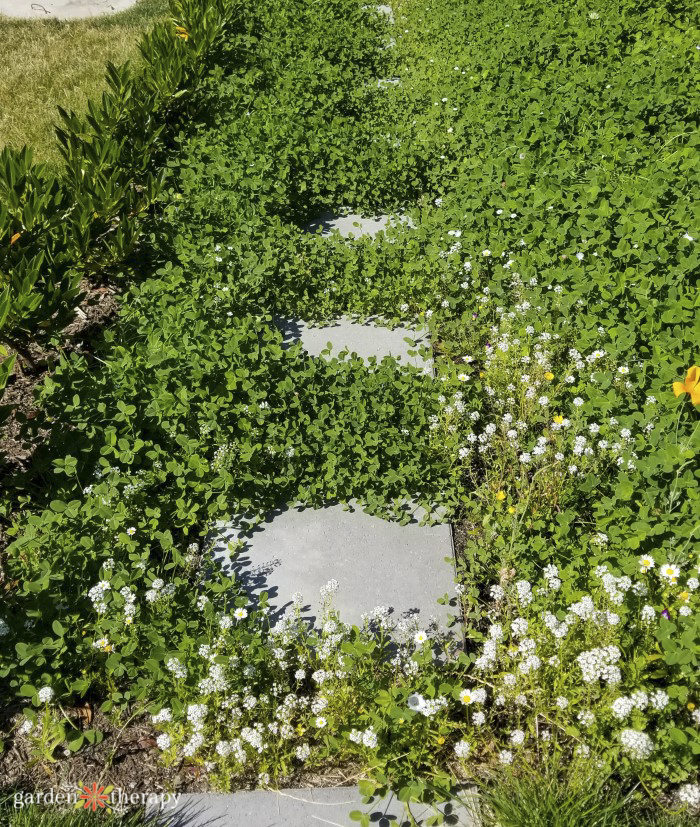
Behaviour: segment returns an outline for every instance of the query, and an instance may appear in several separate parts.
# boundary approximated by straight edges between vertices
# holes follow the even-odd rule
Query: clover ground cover
[[[446,797],[457,780],[561,753],[584,778],[598,773],[689,808],[699,805],[698,621],[698,413],[693,401],[698,334],[697,89],[700,38],[693,5],[588,4],[405,2],[395,8],[394,49],[380,48],[390,35],[388,21],[346,0],[324,3],[323,14],[289,0],[256,8],[260,39],[239,69],[212,73],[205,91],[207,117],[182,133],[147,246],[153,269],[125,294],[120,324],[104,338],[97,367],[77,355],[61,364],[42,391],[42,425],[52,425],[41,472],[5,557],[12,583],[3,629],[13,646],[0,662],[9,688],[34,704],[15,725],[45,761],[57,726],[52,703],[91,694],[107,714],[150,712],[164,766],[201,765],[217,787],[287,783],[301,772],[352,762],[365,769],[364,792],[395,788],[405,800]],[[469,642],[464,651],[446,642],[444,660],[434,660],[429,630],[398,628],[381,608],[359,629],[347,629],[333,611],[331,584],[322,626],[310,631],[294,613],[275,628],[241,595],[230,608],[233,581],[201,578],[210,524],[235,509],[261,515],[281,500],[319,504],[356,497],[386,516],[406,497],[447,508],[462,531],[458,584]],[[272,314],[298,314],[311,321],[349,314],[428,324],[433,334],[436,380],[385,363],[373,372],[357,361],[324,363],[283,347]],[[349,205],[356,210],[404,211],[413,221],[373,240],[312,238],[301,227],[321,211]],[[380,89],[372,80],[395,75],[402,84]],[[75,749],[86,739],[63,732]]]

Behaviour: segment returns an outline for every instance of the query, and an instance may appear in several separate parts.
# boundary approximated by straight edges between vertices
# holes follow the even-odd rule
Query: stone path
[[[0,0],[0,14],[10,17],[30,19],[72,19],[87,18],[116,13],[126,10],[135,4],[136,0]]]
[[[419,525],[423,513],[417,509],[405,526],[367,514],[357,505],[330,504],[318,509],[285,506],[269,514],[266,520],[248,531],[237,517],[218,525],[213,552],[214,562],[239,579],[254,603],[261,592],[267,591],[274,621],[293,605],[296,592],[303,596],[302,617],[316,624],[321,617],[320,589],[333,579],[340,585],[332,601],[343,622],[362,625],[362,616],[379,606],[389,606],[394,620],[406,619],[410,626],[455,634],[456,600],[438,605],[437,598],[454,597],[454,561],[450,524]],[[275,791],[261,790],[224,795],[184,794],[176,808],[159,815],[174,827],[311,827],[324,824],[346,827],[356,823],[348,815],[355,809],[370,815],[370,823],[385,827],[423,825],[436,816],[433,808],[411,806],[411,821],[404,806],[393,797],[365,807],[357,788],[318,788]],[[283,333],[285,347],[298,341],[312,357],[332,358],[345,350],[367,360],[389,356],[434,375],[427,330],[401,327],[390,330],[370,320],[363,323],[344,317],[317,328],[300,319],[278,316],[274,322]],[[328,237],[337,231],[344,239],[375,235],[401,223],[411,226],[410,219],[327,212],[305,226],[306,231]],[[478,826],[478,805],[474,790],[465,790],[461,802],[440,806],[446,825]],[[392,7],[384,5],[375,8],[393,23]],[[401,82],[398,78],[376,81],[380,88]]]
[[[149,806],[146,811],[147,818],[156,817],[159,823],[171,827],[322,827],[326,825],[349,827],[358,823],[349,819],[349,813],[356,809],[370,815],[370,823],[379,827],[423,827],[435,813],[434,809],[420,805],[411,805],[412,822],[408,819],[405,806],[393,796],[371,805],[364,805],[356,788],[291,789],[278,792],[261,790],[224,795],[184,794],[173,808],[159,812],[157,807]],[[443,824],[458,827],[476,827],[479,823],[477,799],[472,790],[466,790],[461,797],[463,801],[439,806],[444,816]]]

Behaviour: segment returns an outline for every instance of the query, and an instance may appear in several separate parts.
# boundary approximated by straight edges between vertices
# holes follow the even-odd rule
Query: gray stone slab
[[[74,19],[95,17],[109,14],[113,14],[126,10],[135,4],[137,0],[0,0],[0,14],[10,17],[32,19]]]
[[[359,238],[363,236],[374,236],[392,227],[403,225],[409,227],[413,226],[411,220],[407,217],[383,215],[368,216],[349,212],[336,213],[329,211],[325,211],[319,216],[305,225],[304,229],[313,234],[320,232],[321,236],[328,237],[336,230],[345,238]]]
[[[320,617],[320,589],[333,578],[340,584],[332,604],[344,623],[362,625],[361,616],[380,605],[393,608],[393,619],[410,618],[421,628],[428,628],[432,616],[438,629],[447,630],[450,616],[457,616],[458,607],[438,604],[437,599],[447,594],[454,595],[454,578],[452,538],[449,524],[419,525],[423,512],[416,508],[413,521],[404,525],[367,514],[358,507],[346,511],[340,503],[316,509],[286,506],[270,514],[267,519],[247,533],[242,526],[242,521],[234,517],[231,522],[218,524],[212,551],[214,561],[229,574],[235,574],[254,602],[262,591],[268,591],[273,618],[278,619],[293,603],[293,595],[299,591],[305,598],[301,616],[315,623]],[[240,550],[231,554],[228,547],[231,542]]]
[[[401,83],[401,79],[398,77],[391,77],[393,78],[381,79],[377,80],[377,87],[380,89],[385,89],[391,86],[399,86]]]
[[[168,804],[163,811],[152,805],[147,806],[146,816],[170,827],[321,827],[328,824],[337,827],[350,827],[357,824],[349,818],[350,811],[357,810],[370,814],[370,823],[379,827],[422,827],[435,812],[434,808],[413,804],[410,811],[414,821],[410,821],[404,805],[392,795],[371,805],[363,805],[361,796],[356,788],[317,788],[274,791],[261,790],[236,792],[231,794],[183,794],[176,805]],[[480,823],[477,797],[472,789],[461,794],[461,801],[439,806],[445,817],[443,823],[455,827],[476,827]]]
[[[427,328],[413,329],[403,326],[392,329],[375,324],[371,321],[363,323],[344,317],[320,327],[314,327],[299,319],[277,316],[274,322],[283,334],[283,347],[300,341],[304,349],[313,356],[320,356],[330,343],[332,357],[346,349],[366,360],[375,356],[379,362],[386,356],[392,356],[402,363],[416,366],[429,375],[433,375],[433,362],[430,356],[420,351],[431,346]]]
[[[377,12],[381,14],[385,15],[390,23],[395,23],[394,17],[393,10],[391,6],[387,4],[381,4],[376,6]]]

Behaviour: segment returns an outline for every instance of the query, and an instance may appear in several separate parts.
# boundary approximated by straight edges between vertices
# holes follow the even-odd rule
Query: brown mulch
[[[16,709],[13,715],[0,722],[0,738],[5,744],[5,750],[0,756],[0,791],[72,790],[77,788],[80,782],[88,784],[111,785],[123,791],[155,793],[164,792],[203,792],[213,790],[205,767],[180,763],[168,768],[159,763],[160,751],[156,745],[156,735],[146,713],[124,726],[96,711],[88,726],[104,732],[104,740],[99,745],[86,747],[74,754],[65,754],[61,746],[56,750],[52,761],[33,761],[30,739],[13,731],[23,718]],[[280,787],[293,788],[337,787],[355,784],[364,774],[356,764],[305,771],[301,769],[293,775],[276,780]],[[252,776],[235,780],[232,789],[254,789],[257,785],[257,776]],[[70,719],[79,726],[87,725],[85,710],[65,710]]]
[[[85,295],[76,310],[75,319],[61,332],[62,340],[58,348],[54,350],[44,349],[35,343],[29,345],[27,356],[18,355],[14,371],[2,395],[1,406],[10,406],[13,410],[9,417],[0,427],[0,456],[4,462],[3,477],[27,469],[35,446],[23,437],[22,418],[33,419],[36,415],[35,390],[50,372],[62,354],[67,356],[74,352],[89,352],[91,343],[116,314],[118,306],[115,296],[116,290],[110,287],[94,285],[85,280],[80,286]]]

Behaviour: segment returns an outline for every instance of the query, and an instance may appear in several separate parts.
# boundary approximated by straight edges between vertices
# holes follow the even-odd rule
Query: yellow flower
[[[500,491],[497,491],[495,496],[496,500],[501,501],[505,500],[506,498],[506,493],[502,490],[498,490]]]
[[[176,26],[175,31],[178,37],[187,41],[189,38],[189,34],[186,29],[182,26]]]
[[[484,378],[486,374],[485,373],[484,371],[480,371],[479,376],[480,378]]]
[[[553,422],[557,424],[562,424],[564,420],[563,416],[561,415],[555,415],[553,418]]]
[[[437,742],[440,746],[441,745],[445,743],[445,738],[442,736],[440,736],[439,738],[438,736]]]
[[[687,705],[687,709],[692,712],[695,708],[695,704],[691,702],[690,701]]]
[[[549,381],[553,380],[554,378],[554,374],[551,372],[546,372],[545,375],[545,379]]]
[[[517,511],[516,510],[514,506],[510,506],[508,509],[508,513],[513,514]]]
[[[677,397],[684,393],[689,393],[692,405],[700,405],[700,367],[694,364],[688,371],[686,375],[685,382],[674,382],[672,386],[674,394]]]
[[[690,594],[688,591],[684,591],[679,594],[679,598],[684,601],[688,600],[690,596]]]

